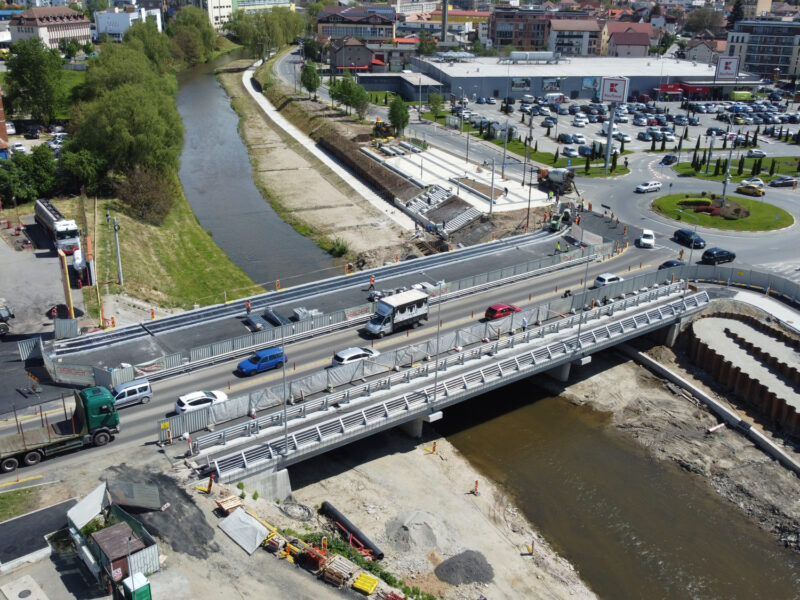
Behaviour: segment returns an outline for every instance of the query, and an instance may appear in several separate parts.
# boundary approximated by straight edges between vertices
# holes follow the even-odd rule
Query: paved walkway
[[[800,313],[782,302],[763,294],[750,291],[737,291],[734,297],[734,299],[751,305],[757,307],[781,322],[794,332],[800,334]]]
[[[253,87],[252,78],[256,68],[260,65],[262,61],[258,61],[242,73],[242,82],[245,88],[251,96],[259,105],[267,116],[277,125],[296,140],[319,160],[331,169],[357,193],[400,226],[407,230],[414,230],[414,221],[399,210],[393,207],[353,175],[344,167],[334,160],[319,147],[317,143],[285,119],[273,105],[267,100],[265,96]]]

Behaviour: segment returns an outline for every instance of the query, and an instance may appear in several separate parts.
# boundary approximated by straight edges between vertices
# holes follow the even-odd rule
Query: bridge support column
[[[418,418],[400,425],[400,427],[406,434],[415,439],[418,439],[422,437],[422,427],[425,422],[430,423],[435,422],[443,418],[443,414],[442,411],[437,411],[424,417]]]
[[[250,495],[256,490],[263,499],[283,501],[290,497],[292,492],[288,471],[287,469],[283,469],[275,472],[262,472],[242,479],[245,491]]]
[[[673,347],[681,330],[681,322],[677,322],[672,325],[665,330],[664,340],[664,344],[668,347]]]
[[[571,363],[567,362],[546,372],[546,373],[560,382],[565,383],[568,381],[571,368]]]

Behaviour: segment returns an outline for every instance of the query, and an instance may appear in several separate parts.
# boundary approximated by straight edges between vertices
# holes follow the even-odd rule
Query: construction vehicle
[[[80,234],[77,226],[74,220],[66,219],[62,213],[47,199],[37,199],[34,207],[35,215],[35,220],[44,230],[53,242],[56,250],[61,250],[66,254],[73,254],[76,250],[80,248]]]
[[[564,208],[563,210],[554,212],[549,222],[549,229],[554,232],[559,231],[564,228],[569,226],[571,222],[571,212],[569,208]]]
[[[553,191],[556,194],[564,194],[569,192],[572,187],[574,179],[574,171],[566,168],[551,168],[553,169],[540,168],[538,175],[538,182],[541,188],[549,191]]]
[[[388,137],[392,135],[391,125],[385,122],[378,116],[374,125],[373,132],[375,137]]]
[[[9,319],[16,318],[12,307],[6,305],[4,299],[0,298],[0,338],[8,333],[10,329],[10,325],[8,323]]]
[[[380,338],[403,327],[414,327],[422,320],[428,320],[428,293],[413,289],[382,298],[378,302],[375,313],[366,326],[366,332],[370,335]]]
[[[7,473],[15,470],[20,464],[30,466],[38,464],[43,458],[91,445],[96,446],[103,446],[109,442],[114,434],[120,431],[119,418],[112,393],[104,387],[92,387],[73,392],[75,404],[71,416],[67,417],[66,412],[64,420],[52,424],[48,422],[47,411],[41,410],[41,419],[38,415],[31,421],[23,421],[15,414],[16,426],[11,433],[0,435],[0,472]]]

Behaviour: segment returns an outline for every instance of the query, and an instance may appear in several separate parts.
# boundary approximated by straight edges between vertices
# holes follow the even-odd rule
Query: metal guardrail
[[[508,345],[536,343],[548,336],[559,333],[562,329],[573,327],[581,318],[583,323],[606,316],[612,316],[616,312],[640,305],[643,302],[651,302],[682,290],[683,284],[679,283],[648,291],[631,298],[626,298],[605,306],[598,307],[581,315],[573,315],[546,325],[531,328],[526,331],[493,342],[481,344],[440,361],[446,371],[449,365],[456,364],[463,365],[467,361],[481,358],[484,354],[492,354]],[[306,418],[312,414],[328,410],[333,406],[341,406],[359,398],[367,397],[377,391],[390,388],[399,382],[407,384],[417,378],[429,376],[434,367],[432,363],[427,363],[378,380],[367,382],[340,392],[331,393],[317,399],[303,401],[303,404],[286,408],[287,420]],[[237,425],[197,437],[193,445],[194,451],[201,451],[239,438],[257,435],[263,430],[283,423],[283,413],[273,413],[243,424]]]
[[[572,338],[497,360],[493,357],[502,350],[513,347],[516,336],[494,343],[491,352],[477,356],[479,362],[492,362],[450,377],[440,376],[435,390],[433,384],[352,411],[292,432],[287,435],[278,434],[253,447],[215,459],[213,465],[223,483],[278,467],[284,467],[387,428],[418,418],[506,384],[574,360],[579,352],[595,351],[659,327],[708,303],[708,294],[701,292],[585,332],[578,339]],[[448,363],[454,366],[463,366],[464,357],[454,356],[438,361],[446,372]],[[386,389],[391,389],[391,380],[400,376],[387,377]]]

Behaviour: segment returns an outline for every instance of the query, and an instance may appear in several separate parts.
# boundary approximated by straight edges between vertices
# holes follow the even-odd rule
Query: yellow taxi
[[[765,195],[765,190],[757,185],[749,184],[744,185],[739,185],[736,190],[739,193],[759,197]]]

